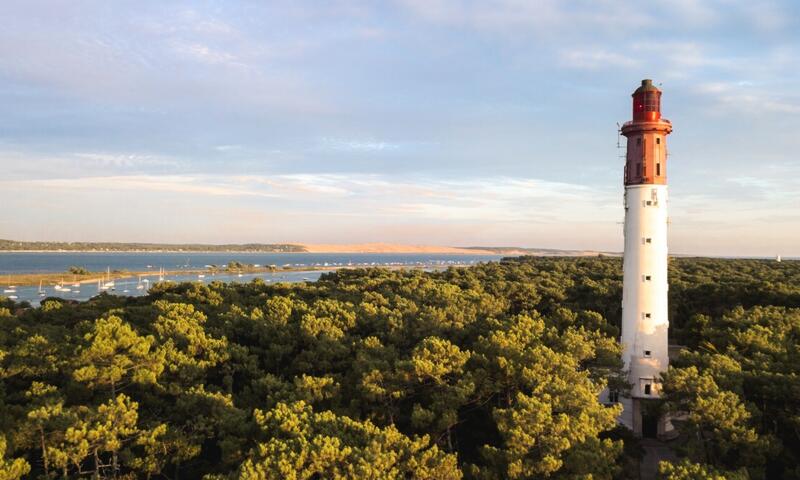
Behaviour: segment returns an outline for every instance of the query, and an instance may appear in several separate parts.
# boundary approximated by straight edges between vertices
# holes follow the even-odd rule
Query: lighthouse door
[[[654,415],[642,415],[642,436],[645,438],[657,438],[658,417]]]

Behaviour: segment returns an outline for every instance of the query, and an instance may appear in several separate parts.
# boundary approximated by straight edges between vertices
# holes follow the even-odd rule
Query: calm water
[[[165,275],[164,280],[180,282],[185,281],[209,282],[214,281],[230,281],[247,282],[260,277],[266,282],[285,282],[316,281],[323,272],[319,271],[302,271],[303,267],[348,266],[411,266],[435,268],[499,260],[501,256],[487,255],[407,254],[332,254],[290,253],[276,254],[262,253],[10,253],[0,253],[0,295],[18,297],[15,301],[28,301],[37,305],[40,299],[52,296],[77,300],[86,300],[99,293],[98,283],[69,284],[70,275],[65,273],[65,288],[70,291],[56,291],[53,286],[44,286],[44,297],[40,296],[38,286],[14,287],[15,292],[2,292],[9,287],[2,275],[22,273],[49,273],[66,272],[70,266],[83,267],[90,271],[120,270],[154,272],[149,276],[142,276],[141,289],[138,278],[117,279],[113,290],[107,290],[111,294],[137,296],[146,294],[148,286],[158,281],[158,272],[162,267],[168,271],[177,271],[176,275]],[[285,266],[302,269],[284,272],[280,271],[240,275],[225,273],[199,275],[195,273],[180,273],[181,270],[197,270],[209,265],[225,266],[231,261],[238,261],[245,264]]]

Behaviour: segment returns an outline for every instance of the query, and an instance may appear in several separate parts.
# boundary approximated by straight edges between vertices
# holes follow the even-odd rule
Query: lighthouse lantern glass
[[[633,98],[633,117],[635,121],[657,121],[661,118],[660,111],[660,103],[661,91],[652,86],[650,89],[640,90],[634,93]]]

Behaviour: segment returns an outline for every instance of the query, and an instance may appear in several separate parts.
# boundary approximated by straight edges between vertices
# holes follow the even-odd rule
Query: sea
[[[170,273],[164,276],[163,281],[188,282],[248,282],[258,277],[267,282],[291,282],[316,281],[324,272],[320,268],[355,267],[411,267],[429,269],[439,269],[457,265],[468,265],[499,260],[503,255],[427,254],[384,254],[362,253],[345,254],[305,253],[245,253],[223,252],[206,253],[96,252],[0,252],[0,295],[37,305],[45,298],[54,297],[83,301],[88,300],[102,291],[96,282],[74,284],[68,271],[71,266],[82,267],[91,272],[116,271],[149,272],[140,279],[136,276],[115,280],[113,289],[106,289],[106,293],[130,296],[146,295],[148,288],[159,280],[159,273],[162,269]],[[36,273],[63,273],[64,286],[56,290],[55,285],[43,285],[41,293],[38,286],[13,286],[2,276]],[[277,271],[241,274],[225,272],[198,274],[197,271],[212,266],[224,267],[231,261],[262,266],[278,266]]]

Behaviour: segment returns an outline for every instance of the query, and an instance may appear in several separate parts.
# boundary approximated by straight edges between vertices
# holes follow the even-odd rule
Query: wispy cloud
[[[397,143],[393,143],[384,141],[368,140],[358,140],[326,137],[321,140],[321,145],[323,149],[327,149],[343,151],[366,152],[375,152],[398,149],[401,146]]]
[[[171,175],[157,176],[137,175],[0,181],[3,188],[16,190],[35,189],[43,194],[76,191],[103,191],[143,195],[149,192],[159,192],[192,198],[210,196],[279,198],[302,205],[310,211],[338,211],[342,213],[378,214],[421,219],[439,219],[445,221],[474,221],[497,222],[526,221],[587,221],[605,216],[608,221],[615,217],[617,203],[612,190],[601,190],[583,185],[543,181],[538,179],[479,178],[456,181],[421,177],[400,179],[377,175],[294,174],[266,176],[248,175]]]
[[[228,52],[219,49],[215,49],[200,43],[178,43],[173,46],[173,51],[179,55],[199,62],[213,65],[242,66],[246,66],[239,61],[236,56]]]
[[[43,194],[55,194],[76,191],[112,192],[130,195],[134,198],[137,193],[141,195],[151,192],[164,192],[178,195],[223,196],[245,196],[272,197],[276,196],[268,191],[252,188],[245,183],[233,181],[231,179],[208,176],[178,175],[157,176],[139,175],[130,175],[126,176],[107,176],[51,179],[8,181],[0,181],[5,188],[12,189],[35,189]]]
[[[400,0],[400,4],[406,7],[412,12],[429,21],[459,25],[508,33],[509,29],[528,30],[528,34],[539,34],[556,31],[564,28],[568,24],[573,31],[579,31],[589,25],[594,29],[631,28],[652,24],[656,19],[646,13],[646,9],[638,8],[631,9],[625,2],[576,2],[581,5],[555,0],[546,0],[534,2],[515,0],[497,0],[483,1],[461,0]]]
[[[7,145],[0,149],[0,169],[4,170],[4,180],[39,180],[82,177],[87,175],[100,176],[130,175],[134,173],[167,173],[187,168],[188,162],[184,159],[172,156],[146,153],[129,153],[94,151],[63,153],[32,152],[24,148]]]
[[[567,38],[581,31],[594,32],[606,32],[621,28],[635,31],[669,25],[678,30],[687,29],[699,31],[707,31],[735,21],[747,27],[764,31],[788,28],[787,10],[785,2],[769,1],[756,3],[739,0],[677,0],[664,4],[653,2],[646,3],[636,0],[610,1],[576,1],[544,0],[533,2],[517,0],[398,0],[400,4],[423,19],[440,23],[454,24],[499,31],[534,29],[533,34],[556,31],[568,32]]]
[[[727,82],[716,82],[700,83],[694,87],[697,93],[713,100],[718,106],[722,107],[727,111],[733,111],[757,114],[781,113],[788,114],[800,114],[800,96],[781,91],[777,91],[767,88],[755,86],[750,82],[740,82],[735,83]]]
[[[639,66],[641,63],[634,58],[618,53],[595,47],[588,49],[573,49],[560,52],[560,64],[570,68],[585,69],[589,70],[623,68],[628,69]]]
[[[179,160],[172,158],[156,155],[128,154],[94,153],[76,153],[71,156],[80,163],[80,168],[89,168],[93,167],[110,168],[141,169],[155,167],[178,167],[181,163]]]

